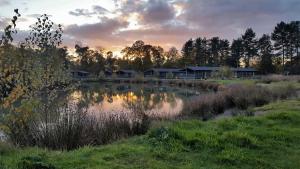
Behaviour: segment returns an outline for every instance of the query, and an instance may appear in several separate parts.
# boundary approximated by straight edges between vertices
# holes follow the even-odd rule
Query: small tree
[[[218,77],[223,79],[225,78],[229,79],[227,78],[232,78],[233,74],[232,69],[231,71],[230,67],[225,67],[227,66],[223,67],[220,67],[220,68],[217,74]]]
[[[99,79],[101,80],[105,79],[106,76],[105,75],[104,71],[100,71],[99,75],[98,76]]]
[[[173,73],[172,72],[168,72],[166,75],[166,78],[169,79],[173,79],[174,77]]]

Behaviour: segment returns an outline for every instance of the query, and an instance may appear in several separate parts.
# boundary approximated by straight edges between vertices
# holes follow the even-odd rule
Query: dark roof
[[[232,68],[233,71],[238,71],[251,72],[256,72],[257,70],[253,68]]]
[[[173,68],[151,68],[151,69],[144,71],[146,72],[150,71],[161,72],[181,72],[181,69]]]
[[[73,70],[75,71],[70,71],[75,73],[76,72],[84,74],[89,74],[89,72],[85,71],[77,70]]]
[[[214,71],[219,70],[219,67],[215,67],[201,66],[188,66],[187,69],[194,70],[195,71],[199,70],[208,71],[206,70],[210,71]],[[185,70],[184,68],[183,70]]]
[[[220,67],[216,67],[202,66],[201,66],[189,66],[186,68],[194,71],[217,71],[221,68]],[[257,71],[256,69],[252,68],[231,68],[232,71],[239,71],[243,72],[241,71],[248,72],[253,72]],[[181,69],[184,70],[186,69]]]
[[[129,70],[124,69],[117,71],[118,74],[118,72],[129,73],[133,73],[131,74],[138,73],[134,70]]]

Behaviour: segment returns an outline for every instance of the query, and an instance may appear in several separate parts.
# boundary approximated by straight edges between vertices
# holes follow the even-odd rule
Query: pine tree
[[[231,47],[231,54],[226,60],[227,65],[231,67],[240,67],[240,58],[244,55],[243,40],[241,38],[237,38],[239,39],[233,40]]]
[[[187,41],[184,45],[182,49],[182,60],[184,65],[181,66],[188,65],[189,65],[193,63],[192,60],[193,62],[194,55],[193,57],[194,49],[194,45],[193,45],[194,43],[192,39],[191,39]]]
[[[242,37],[243,43],[244,59],[245,67],[249,67],[250,65],[250,60],[257,55],[257,44],[256,35],[254,31],[250,28],[248,28]]]
[[[287,24],[284,22],[279,22],[281,23],[277,24],[272,34],[272,39],[274,42],[274,47],[277,52],[277,56],[280,56],[281,54],[282,60],[282,66],[284,71],[285,63],[285,62],[288,44],[287,33],[288,35],[287,28]]]
[[[263,74],[265,74],[274,73],[275,69],[272,58],[273,58],[273,53],[272,55],[273,47],[271,41],[271,39],[269,35],[264,34],[259,40],[258,43],[258,48],[260,60],[259,65],[259,71]]]

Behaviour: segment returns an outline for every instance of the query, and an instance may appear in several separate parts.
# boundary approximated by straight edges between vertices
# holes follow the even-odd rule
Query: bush
[[[10,153],[16,149],[12,146],[14,145],[8,144],[10,143],[2,142],[0,140],[0,155],[3,155],[7,153]]]
[[[254,137],[249,135],[249,134],[237,131],[232,131],[234,132],[227,132],[223,134],[220,141],[224,144],[231,144],[238,147],[254,148],[258,146],[257,139]]]
[[[104,71],[101,71],[98,76],[98,77],[100,80],[104,80],[106,76],[105,75]]]
[[[233,73],[231,69],[229,68],[231,67],[221,67],[217,73],[217,77],[224,79],[224,78],[228,79],[233,77]]]
[[[41,156],[26,156],[28,157],[23,157],[18,164],[18,169],[55,169],[57,168],[53,166],[53,165],[46,162],[45,161]]]
[[[134,77],[134,81],[137,83],[143,83],[144,81],[144,74],[143,73],[139,73]]]
[[[176,152],[181,151],[185,149],[182,140],[183,142],[183,137],[173,130],[165,127],[160,127],[162,128],[157,128],[150,131],[148,135],[150,142],[156,149],[160,149],[169,151]]]
[[[172,72],[168,72],[166,75],[166,78],[169,79],[173,79],[174,77],[173,73]]]

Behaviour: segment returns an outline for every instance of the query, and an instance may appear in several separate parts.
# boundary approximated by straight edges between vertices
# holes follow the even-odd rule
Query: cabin
[[[216,73],[219,69],[219,67],[215,67],[199,66],[191,66],[187,67],[185,69],[181,69],[181,71],[185,72],[185,75],[181,78],[192,79],[204,79],[208,78],[212,76],[215,71]]]
[[[120,70],[116,72],[116,73],[119,78],[134,78],[136,76],[137,72],[133,70]]]
[[[238,78],[251,77],[255,76],[257,74],[257,70],[256,70],[253,68],[232,68],[233,74],[234,72],[234,77]]]
[[[105,70],[104,73],[105,77],[111,77],[113,72],[110,70]]]
[[[214,73],[218,72],[220,69],[220,67],[216,67],[198,66],[190,66],[186,68],[181,70],[181,71],[185,72],[185,75],[181,78],[192,79],[204,79],[212,77]],[[257,70],[256,70],[253,68],[231,68],[232,72],[234,73],[234,77],[238,78],[251,77],[255,76],[257,74]]]
[[[184,75],[184,72],[180,70],[182,69],[170,68],[154,68],[144,71],[144,77],[155,77],[159,78],[164,79],[168,78],[168,74],[172,74],[172,78],[178,78]]]
[[[75,78],[79,79],[86,78],[90,76],[90,73],[85,71],[75,70],[73,71],[71,71],[72,77]]]

